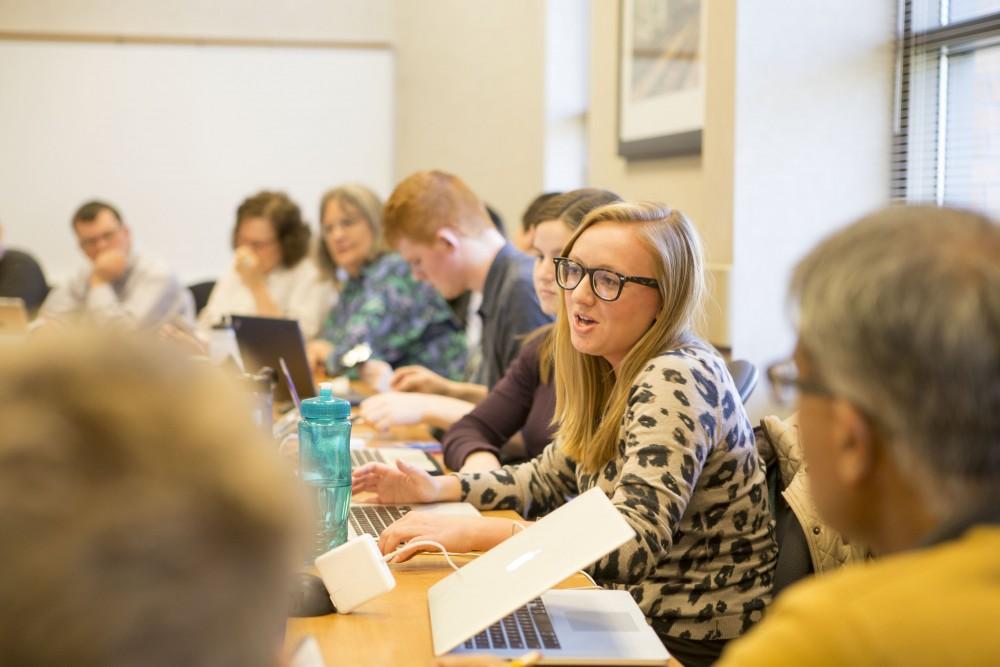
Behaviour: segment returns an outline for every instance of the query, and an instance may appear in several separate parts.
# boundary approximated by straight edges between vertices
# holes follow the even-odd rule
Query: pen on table
[[[537,664],[541,658],[541,654],[537,651],[531,651],[520,656],[509,663],[510,667],[530,667]]]

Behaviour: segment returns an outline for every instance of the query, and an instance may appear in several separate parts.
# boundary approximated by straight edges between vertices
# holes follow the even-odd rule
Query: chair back
[[[745,404],[753,392],[758,382],[759,376],[757,368],[751,363],[745,360],[734,360],[727,363],[728,369],[733,379],[742,402]]]
[[[195,314],[198,315],[204,308],[207,304],[211,293],[215,285],[215,280],[210,280],[189,285],[188,288],[192,294],[195,306]]]

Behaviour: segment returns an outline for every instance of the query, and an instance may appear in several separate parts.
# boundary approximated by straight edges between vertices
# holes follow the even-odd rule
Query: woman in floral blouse
[[[593,564],[588,570],[603,587],[628,589],[669,651],[685,665],[711,664],[727,641],[744,633],[760,618],[769,599],[776,551],[764,477],[754,445],[751,425],[721,357],[691,333],[704,289],[703,256],[696,231],[682,214],[660,205],[611,204],[590,213],[555,262],[562,295],[555,331],[556,440],[531,462],[487,472],[433,478],[405,464],[394,467],[370,464],[355,471],[354,492],[375,491],[380,502],[467,500],[482,509],[513,509],[526,518],[544,514],[595,485],[604,491],[636,532],[636,538]],[[513,534],[510,520],[490,517],[449,517],[415,511],[388,528],[380,537],[380,548],[387,554],[405,541],[433,539],[456,551],[486,550]],[[423,547],[402,550],[395,560],[404,560]]]
[[[365,187],[351,184],[332,189],[323,196],[320,209],[322,243],[318,253],[318,265],[339,287],[340,297],[327,318],[319,339],[309,345],[310,360],[334,374],[347,370],[353,365],[344,355],[364,343],[371,348],[371,359],[393,366],[420,364],[454,380],[462,376],[466,358],[464,333],[444,300],[431,286],[414,280],[407,264],[396,254],[389,251],[381,237],[382,203],[375,194]]]

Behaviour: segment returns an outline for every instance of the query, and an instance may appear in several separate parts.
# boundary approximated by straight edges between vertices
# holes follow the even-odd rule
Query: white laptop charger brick
[[[393,589],[397,583],[371,535],[366,534],[355,538],[317,557],[315,563],[332,601],[338,613],[346,614],[361,605]]]

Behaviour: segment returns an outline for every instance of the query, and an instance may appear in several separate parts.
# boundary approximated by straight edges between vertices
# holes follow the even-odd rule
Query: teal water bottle
[[[334,397],[330,383],[322,383],[319,396],[301,401],[301,419],[298,424],[299,438],[300,477],[308,486],[311,495],[315,498],[316,518],[316,535],[313,552],[314,557],[346,542],[348,513],[351,495],[350,420],[350,405],[347,401]]]

